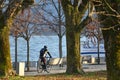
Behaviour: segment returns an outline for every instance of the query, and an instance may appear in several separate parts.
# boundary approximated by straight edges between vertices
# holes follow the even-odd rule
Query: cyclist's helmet
[[[44,46],[44,48],[47,48],[47,46]]]

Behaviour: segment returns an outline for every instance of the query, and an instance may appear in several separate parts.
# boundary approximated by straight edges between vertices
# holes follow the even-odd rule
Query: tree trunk
[[[66,34],[67,50],[67,68],[66,73],[71,74],[75,73],[79,73],[83,70],[81,69],[80,56],[80,34],[83,27],[81,26],[80,26],[82,18],[86,10],[87,2],[88,2],[87,0],[83,0],[82,3],[83,5],[78,6],[78,2],[80,1],[76,0],[73,0],[74,3],[71,2],[73,1],[65,0],[61,0],[63,9],[65,16],[65,20]]]
[[[11,62],[10,54],[10,50],[9,37],[9,28],[5,26],[1,25],[3,23],[0,23],[0,75],[7,76],[12,69]]]
[[[76,27],[77,28],[76,24],[75,26],[74,24],[75,20],[74,16],[72,16],[77,13],[72,13],[74,14],[72,15],[67,16],[66,25],[66,35],[67,49],[67,69],[66,73],[72,74],[73,73],[79,73],[81,71],[80,56],[80,31],[82,30],[77,31]],[[74,23],[71,22],[72,20],[73,22]],[[75,15],[75,17],[76,16],[78,15]]]
[[[97,63],[100,64],[100,30],[98,30],[98,34],[97,43],[98,48],[97,46],[98,57],[97,55],[98,59],[97,57]]]
[[[62,58],[62,37],[59,36],[59,57]]]
[[[14,68],[16,69],[17,65],[17,36],[15,36],[15,64]]]
[[[115,14],[120,10],[116,8],[120,8],[117,6],[119,5],[117,1],[119,0],[100,0],[103,2],[99,3],[100,2],[96,3],[95,2],[95,6],[96,4],[100,4],[100,5],[95,7],[97,12],[102,11],[107,12],[103,14],[105,15],[101,14],[98,15],[100,21],[101,21],[103,26],[104,26],[102,30],[104,39],[104,45],[106,54],[106,58],[107,74],[107,80],[120,80],[120,76],[119,78],[120,72],[120,29],[119,31],[120,27],[119,25],[118,27],[118,23],[120,25],[119,21],[119,17],[115,17],[119,14]],[[106,13],[111,15],[107,16],[109,15],[106,15]],[[113,15],[115,16],[112,16]]]
[[[62,58],[62,36],[63,38],[62,33],[62,27],[61,29],[62,26],[61,21],[62,23],[61,19],[62,15],[61,14],[61,6],[59,1],[58,3],[58,13],[59,23],[59,27],[58,25],[59,29],[59,35],[58,33],[59,41],[59,57]]]
[[[10,71],[11,73],[12,67],[11,62],[10,51],[9,36],[9,29],[12,23],[12,19],[10,18],[17,16],[15,15],[19,12],[20,8],[24,9],[24,8],[29,7],[26,5],[30,5],[34,3],[34,0],[19,0],[19,3],[18,0],[12,0],[11,2],[11,0],[8,2],[9,6],[8,4],[5,10],[5,12],[1,10],[4,10],[4,6],[3,9],[1,6],[0,10],[1,8],[0,13],[0,46],[1,44],[0,49],[0,62],[1,60],[0,67],[0,75],[6,76],[9,75]],[[6,7],[6,4],[4,4],[4,1],[2,5],[0,5],[0,6],[5,5]],[[21,4],[22,6],[20,6]],[[23,8],[21,7],[25,7]]]
[[[29,40],[27,40],[27,71],[31,70],[29,68],[30,64],[29,57]]]
[[[67,43],[67,71],[66,72],[71,74],[74,73],[79,73],[81,69],[80,58],[80,35],[79,31],[78,33],[73,30],[74,29],[68,28],[67,29],[66,37]]]
[[[120,72],[120,35],[119,31],[117,32],[113,30],[108,30],[110,31],[103,31],[104,39],[105,43],[106,57],[107,71],[107,79],[110,80],[120,80],[120,76],[119,78]]]
[[[66,16],[66,35],[67,49],[67,68],[66,73],[72,74],[73,73],[77,73],[81,72],[80,56],[80,35],[81,29],[77,29],[77,28],[79,24],[80,23],[76,23],[76,18],[78,22],[79,21],[82,19],[78,16],[81,16],[77,10],[77,8],[74,10],[75,9],[70,7],[68,8],[69,10]],[[77,18],[78,17],[80,18]]]

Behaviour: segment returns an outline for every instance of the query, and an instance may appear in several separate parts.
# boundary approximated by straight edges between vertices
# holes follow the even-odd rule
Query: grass
[[[63,73],[56,74],[46,75],[30,76],[21,77],[19,76],[12,76],[8,78],[2,78],[4,79],[1,78],[0,80],[107,80],[106,77],[107,76],[106,71],[98,71],[96,72],[88,72],[83,75],[78,74],[74,74],[70,75]]]

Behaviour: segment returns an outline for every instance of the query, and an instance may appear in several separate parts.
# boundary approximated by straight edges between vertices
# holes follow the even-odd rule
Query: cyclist
[[[46,71],[47,71],[46,66],[46,55],[48,54],[50,57],[51,59],[52,57],[48,50],[47,51],[47,46],[45,46],[40,50],[40,54],[39,58],[41,59],[41,63],[43,63],[42,68]]]

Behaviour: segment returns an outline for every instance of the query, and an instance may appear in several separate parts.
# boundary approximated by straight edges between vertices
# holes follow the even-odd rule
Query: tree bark
[[[75,32],[73,29],[69,28],[67,28],[66,38],[67,42],[67,71],[66,72],[71,74],[74,73],[80,73],[81,69],[80,58],[80,33],[79,32]]]
[[[119,78],[120,72],[120,25],[119,27],[120,23],[119,22],[120,18],[118,17],[117,17],[119,10],[118,4],[117,0],[108,0],[110,1],[106,0],[101,0],[102,2],[102,4],[100,3],[99,2],[97,3],[101,5],[99,6],[97,6],[95,7],[97,12],[102,11],[106,12],[103,14],[98,14],[99,20],[103,22],[101,23],[104,27],[102,29],[104,40],[104,45],[106,54],[104,55],[106,55],[106,59],[107,73],[107,80],[120,80],[120,76]],[[107,15],[108,13],[109,15],[109,16]]]
[[[29,5],[30,5],[34,3],[34,0],[10,0],[9,3],[9,5],[7,5],[6,10],[5,12],[2,12],[3,9],[0,10],[0,46],[1,44],[0,49],[0,62],[1,60],[0,67],[0,75],[5,76],[9,75],[10,71],[11,73],[12,67],[11,62],[10,51],[9,36],[9,29],[12,23],[12,18],[15,17],[20,10],[21,8],[21,6],[20,6],[22,3],[22,7],[25,7],[21,9],[23,9],[29,6],[26,6]],[[23,6],[22,2],[26,3],[26,5],[24,5]],[[3,2],[0,6],[4,5],[4,4]]]
[[[80,73],[82,70],[80,60],[80,35],[82,28],[83,27],[79,26],[81,24],[81,20],[83,16],[84,12],[85,14],[86,8],[85,10],[87,3],[87,1],[85,0],[83,2],[84,6],[82,5],[79,6],[83,8],[81,9],[80,7],[79,9],[78,2],[80,1],[74,0],[74,3],[72,4],[73,3],[68,0],[61,0],[63,9],[65,16],[65,21],[66,25],[65,23],[66,30],[66,34],[67,50],[67,68],[66,73],[71,74],[76,73]]]
[[[120,72],[120,31],[117,32],[111,29],[112,30],[107,31],[103,31],[103,34],[105,43],[106,57],[107,71],[107,79],[110,80],[120,80],[120,76],[119,78]]]
[[[9,75],[10,71],[12,70],[11,61],[10,54],[10,50],[9,37],[9,28],[5,26],[5,27],[3,27],[4,26],[4,25],[0,25],[0,29],[1,28],[2,26],[3,28],[1,29],[0,30],[0,75],[5,76],[5,75]],[[2,24],[1,22],[0,24]]]

